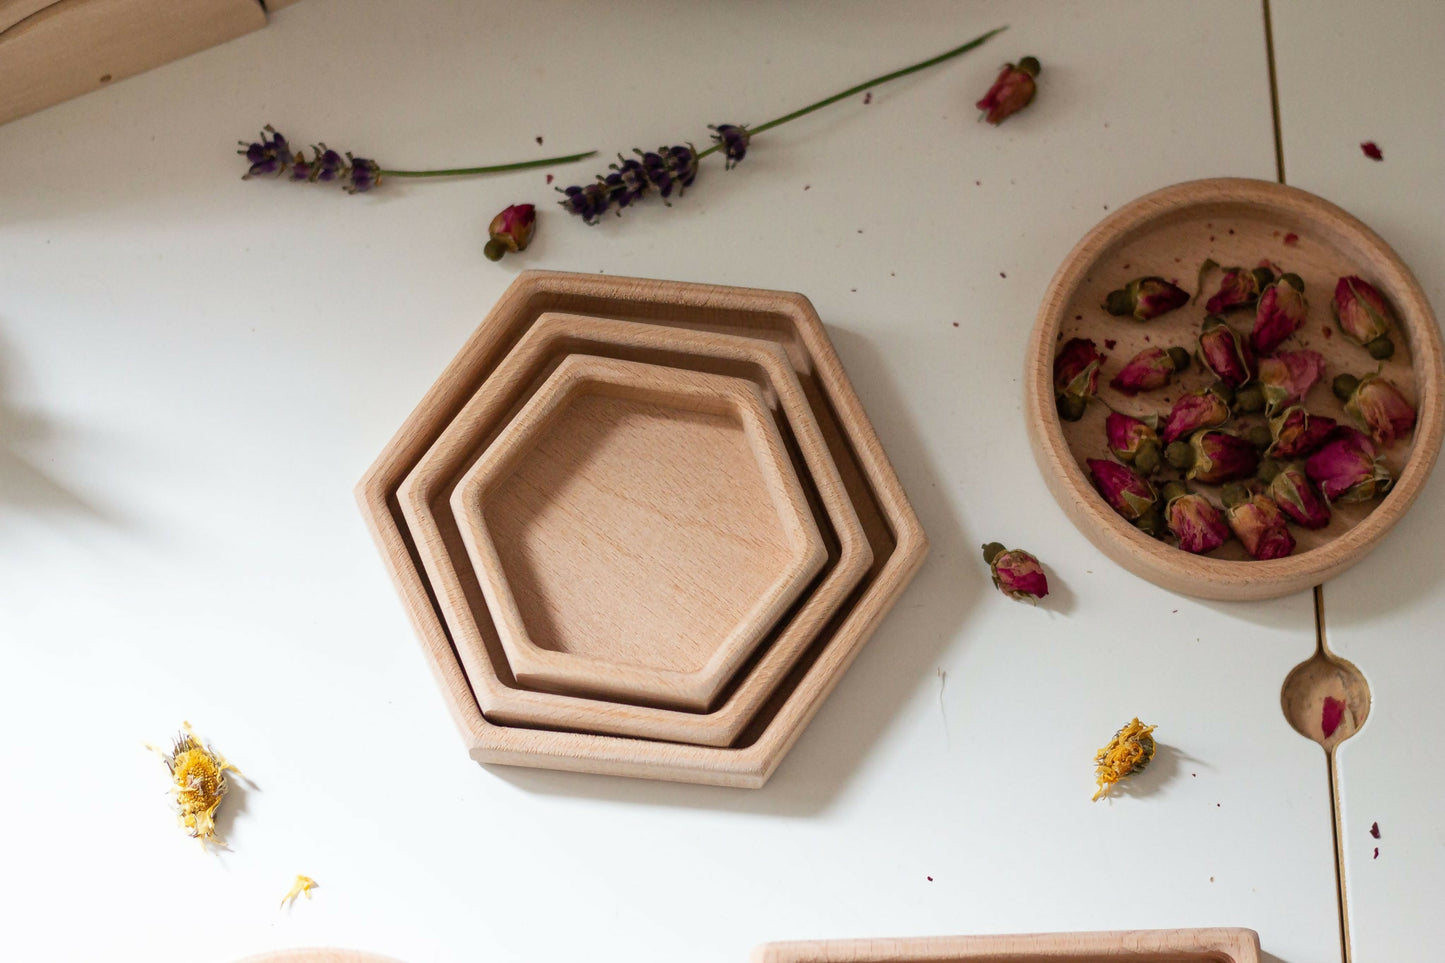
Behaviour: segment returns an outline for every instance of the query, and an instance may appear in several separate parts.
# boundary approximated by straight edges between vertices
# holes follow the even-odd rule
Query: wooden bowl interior
[[[1078,246],[1058,272],[1042,307],[1030,360],[1030,429],[1064,477],[1050,480],[1062,502],[1081,501],[1093,511],[1073,514],[1087,534],[1120,562],[1176,591],[1219,598],[1270,597],[1315,584],[1361,557],[1410,504],[1438,454],[1441,432],[1441,357],[1438,329],[1418,284],[1383,241],[1349,215],[1311,195],[1265,182],[1217,181],[1180,185],[1141,199],[1100,224]],[[1382,365],[1337,329],[1330,307],[1336,280],[1355,273],[1376,285],[1393,305],[1399,322],[1392,334],[1397,350],[1381,371],[1420,407],[1416,431],[1381,453],[1398,481],[1385,498],[1333,506],[1330,525],[1315,531],[1290,526],[1298,547],[1288,558],[1263,562],[1248,560],[1241,544],[1233,540],[1209,556],[1193,556],[1143,534],[1110,511],[1088,480],[1086,459],[1109,458],[1103,424],[1110,408],[1135,416],[1164,415],[1181,393],[1207,386],[1214,378],[1196,360],[1168,387],[1130,397],[1110,387],[1108,381],[1139,351],[1151,346],[1196,349],[1207,298],[1218,288],[1220,271],[1205,278],[1202,294],[1186,306],[1148,322],[1110,316],[1101,306],[1107,293],[1142,275],[1157,274],[1193,292],[1198,286],[1198,270],[1207,257],[1224,266],[1255,266],[1263,259],[1304,279],[1308,310],[1306,322],[1280,349],[1318,351],[1325,359],[1325,375],[1305,399],[1308,410],[1352,425],[1329,382],[1342,371],[1362,376]],[[1107,356],[1099,382],[1099,399],[1078,422],[1061,422],[1053,406],[1052,363],[1057,347],[1072,337],[1091,338]],[[1247,336],[1255,317],[1251,308],[1226,316],[1237,332]],[[1219,503],[1219,487],[1191,484]],[[1264,422],[1261,416],[1230,423]]]

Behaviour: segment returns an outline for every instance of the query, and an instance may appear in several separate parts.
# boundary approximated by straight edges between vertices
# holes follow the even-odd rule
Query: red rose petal
[[[1107,350],[1112,350],[1117,346],[1117,341],[1113,339],[1106,339],[1104,343]]]
[[[1344,701],[1336,698],[1327,696],[1324,700],[1321,719],[1322,732],[1325,738],[1331,737],[1338,728],[1343,719],[1346,706]]]
[[[1375,142],[1371,141],[1361,142],[1361,149],[1365,156],[1376,161],[1383,161],[1383,156],[1382,151]]]
[[[546,184],[552,184],[554,179],[554,175],[550,174],[546,174]]]
[[[1297,244],[1299,240],[1298,234],[1291,232],[1284,236],[1283,243],[1289,246],[1293,246]]]
[[[1378,822],[1373,822],[1369,832],[1373,838],[1378,839],[1380,838],[1380,832]]]
[[[1374,850],[1373,859],[1378,859],[1379,853],[1379,848],[1375,846]]]

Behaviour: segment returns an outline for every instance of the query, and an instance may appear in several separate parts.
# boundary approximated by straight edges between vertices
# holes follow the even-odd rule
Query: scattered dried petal
[[[178,823],[191,837],[199,839],[203,845],[224,843],[215,831],[215,814],[228,790],[225,774],[229,770],[240,774],[240,770],[203,742],[187,721],[183,723],[183,729],[175,738],[170,753],[148,745],[166,764],[172,776],[171,792],[176,806]]]
[[[984,112],[984,120],[993,125],[998,125],[1007,117],[1021,110],[1030,104],[1037,92],[1036,78],[1041,70],[1040,62],[1035,57],[1023,57],[1018,64],[1006,64],[986,94],[975,105],[977,109]]]
[[[993,581],[996,587],[1011,599],[1022,601],[1036,601],[1048,595],[1047,579],[1037,558],[1021,549],[1007,550],[1002,544],[994,542],[983,546],[984,559],[989,565]]]
[[[1326,696],[1323,703],[1321,721],[1321,728],[1324,738],[1330,738],[1336,732],[1345,715],[1346,703],[1342,700],[1330,696]]]
[[[293,885],[281,901],[280,906],[284,907],[289,903],[293,903],[300,896],[304,894],[307,899],[311,900],[311,891],[318,887],[317,881],[307,876],[298,874]]]
[[[1378,822],[1373,822],[1370,830],[1370,834],[1373,838],[1377,839],[1381,838]]]
[[[1372,141],[1361,142],[1361,149],[1365,156],[1376,161],[1383,161],[1383,153],[1376,143]]]
[[[1097,790],[1093,797],[1094,802],[1107,795],[1113,785],[1122,779],[1144,770],[1155,755],[1156,745],[1152,732],[1158,727],[1143,725],[1136,716],[1124,727],[1119,730],[1106,746],[1100,749],[1095,757]]]

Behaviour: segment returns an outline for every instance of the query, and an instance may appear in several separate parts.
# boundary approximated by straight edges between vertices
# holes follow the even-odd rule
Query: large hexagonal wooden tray
[[[917,570],[928,550],[925,536],[814,309],[798,294],[695,284],[545,272],[525,272],[510,287],[400,429],[358,486],[358,499],[473,758],[483,762],[752,788],[763,785]],[[396,499],[397,489],[415,464],[527,328],[549,310],[724,332],[779,343],[787,350],[868,537],[875,561],[865,580],[732,748],[684,745],[575,732],[559,732],[491,724],[481,713],[436,605]]]

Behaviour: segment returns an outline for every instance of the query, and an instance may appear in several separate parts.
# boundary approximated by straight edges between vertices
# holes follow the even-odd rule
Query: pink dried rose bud
[[[1166,457],[1171,465],[1185,474],[1186,479],[1207,484],[1220,484],[1248,477],[1254,474],[1259,464],[1260,456],[1258,448],[1247,439],[1227,431],[1212,429],[1193,433],[1188,442],[1176,441],[1168,446]]]
[[[1271,354],[1304,323],[1308,308],[1304,293],[1304,283],[1297,274],[1287,273],[1264,290],[1258,302],[1255,321],[1250,338],[1251,347],[1258,354]]]
[[[1178,547],[1193,554],[1203,554],[1220,547],[1229,538],[1230,530],[1222,513],[1204,495],[1190,492],[1182,485],[1172,481],[1163,491],[1165,522],[1169,531],[1178,541]]]
[[[496,215],[489,226],[489,240],[484,249],[484,254],[489,260],[498,261],[508,252],[516,253],[525,250],[530,243],[535,232],[536,218],[534,205],[530,204],[511,205]]]
[[[1088,459],[1087,464],[1096,488],[1112,508],[1128,521],[1136,522],[1153,508],[1157,499],[1155,491],[1147,480],[1130,468],[1116,462],[1102,459]]]
[[[1320,380],[1324,370],[1324,359],[1318,352],[1302,350],[1287,352],[1279,352],[1273,356],[1260,359],[1257,368],[1257,376],[1263,391],[1266,413],[1272,416],[1288,407],[1303,401],[1309,391]]]
[[[1198,355],[1203,366],[1231,388],[1241,388],[1254,377],[1254,359],[1246,341],[1241,337],[1219,317],[1213,316],[1205,320],[1198,342]]]
[[[1190,362],[1188,350],[1178,347],[1169,348],[1151,347],[1137,353],[1110,382],[1111,387],[1131,397],[1142,391],[1153,390],[1167,385],[1175,373],[1187,369]]]
[[[1317,484],[1324,497],[1331,503],[1363,501],[1385,492],[1393,480],[1387,468],[1377,460],[1375,447],[1368,436],[1356,429],[1340,426],[1328,442],[1306,460],[1305,470],[1309,479]]]
[[[1330,508],[1299,464],[1288,464],[1274,470],[1276,466],[1270,464],[1270,470],[1261,467],[1261,477],[1269,476],[1267,493],[1290,520],[1308,529],[1319,529],[1328,525],[1331,517]]]
[[[1270,560],[1287,556],[1294,550],[1295,542],[1287,527],[1286,518],[1274,500],[1264,494],[1251,491],[1243,485],[1231,484],[1224,489],[1225,515],[1231,529],[1244,546],[1249,555],[1256,560]]]
[[[1059,414],[1064,420],[1075,421],[1082,417],[1088,399],[1096,395],[1100,368],[1105,359],[1091,339],[1072,338],[1063,345],[1056,356],[1054,367],[1054,383]]]
[[[1274,273],[1267,267],[1250,268],[1232,267],[1224,270],[1219,290],[1206,301],[1207,314],[1223,314],[1229,311],[1255,305],[1264,287],[1274,280]],[[1201,268],[1200,274],[1201,288],[1204,276],[1218,264],[1209,259]]]
[[[1270,424],[1273,442],[1267,453],[1277,458],[1290,459],[1301,458],[1314,453],[1334,432],[1338,424],[1332,419],[1310,413],[1300,405],[1293,405],[1271,420]]]
[[[1123,462],[1135,466],[1140,472],[1151,473],[1158,468],[1161,456],[1161,448],[1155,428],[1147,421],[1131,417],[1118,412],[1111,412],[1106,419],[1105,427],[1108,447],[1113,454]]]
[[[1146,276],[1132,280],[1123,288],[1109,292],[1103,307],[1111,314],[1117,316],[1130,316],[1140,321],[1150,320],[1182,306],[1189,301],[1189,294],[1160,276]]]
[[[998,125],[1007,117],[1023,109],[1034,99],[1037,89],[1036,78],[1041,71],[1041,65],[1038,59],[1030,56],[1022,58],[1017,64],[1006,64],[984,97],[976,103],[976,109],[985,112],[984,120],[993,125]]]
[[[1345,404],[1346,411],[1368,432],[1375,443],[1382,447],[1389,447],[1412,431],[1416,422],[1416,410],[1393,383],[1377,375],[1370,375],[1360,380],[1346,373],[1335,377],[1333,391]]]
[[[1225,424],[1230,418],[1230,409],[1228,401],[1221,392],[1210,388],[1182,395],[1174,403],[1166,419],[1160,435],[1163,443],[1167,445],[1197,430],[1216,427]]]
[[[1374,358],[1383,360],[1393,355],[1394,346],[1388,335],[1393,316],[1382,295],[1370,284],[1357,276],[1341,277],[1337,283],[1332,302],[1332,309],[1339,327],[1343,333],[1365,347]]]
[[[1025,551],[1017,549],[1009,550],[999,543],[995,542],[983,546],[984,559],[990,567],[991,576],[996,587],[1011,599],[1035,601],[1048,595],[1047,579],[1037,558]]]

